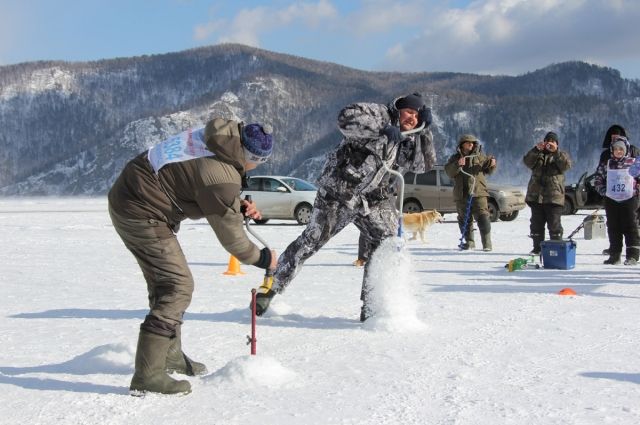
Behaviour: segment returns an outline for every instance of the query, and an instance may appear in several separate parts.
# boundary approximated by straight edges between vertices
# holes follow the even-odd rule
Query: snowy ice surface
[[[506,271],[505,263],[530,251],[527,209],[515,221],[493,223],[494,252],[458,252],[458,229],[452,214],[427,232],[428,243],[410,241],[399,251],[393,249],[374,264],[380,313],[372,322],[359,323],[362,270],[351,265],[356,256],[358,233],[351,225],[308,261],[285,294],[275,298],[269,312],[257,322],[257,356],[250,356],[246,338],[250,333],[249,290],[262,282],[262,270],[242,265],[243,276],[224,276],[229,259],[205,221],[186,221],[178,235],[197,283],[193,301],[184,319],[183,342],[186,353],[209,367],[208,376],[189,379],[194,389],[190,395],[133,397],[128,394],[139,325],[147,312],[145,283],[136,263],[112,230],[104,199],[51,199],[0,199],[0,230],[2,234],[0,350],[0,424],[354,424],[640,424],[640,285],[638,281],[640,267],[602,266],[606,239],[584,240],[582,231],[577,235],[576,269]],[[292,222],[278,221],[253,228],[280,253],[303,229]],[[562,217],[566,235],[577,227],[586,215]],[[573,287],[578,296],[559,296],[559,289]]]

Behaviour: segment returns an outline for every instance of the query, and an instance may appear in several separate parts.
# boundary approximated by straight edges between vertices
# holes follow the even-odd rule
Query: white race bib
[[[634,178],[629,173],[628,167],[621,169],[607,169],[607,181],[606,196],[617,201],[624,201],[632,198],[634,191]]]
[[[156,175],[162,167],[169,163],[180,162],[202,157],[216,156],[215,154],[208,150],[204,141],[204,127],[189,129],[177,135],[171,137],[161,142],[149,149],[148,154],[148,159],[152,166]]]

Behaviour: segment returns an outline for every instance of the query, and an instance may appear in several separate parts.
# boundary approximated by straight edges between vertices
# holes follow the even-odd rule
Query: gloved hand
[[[261,316],[267,311],[269,306],[272,299],[276,294],[276,292],[270,289],[265,292],[258,292],[256,295],[256,315]],[[253,307],[251,304],[250,306],[251,310]]]
[[[432,114],[431,109],[427,107],[424,107],[420,109],[418,113],[419,123],[424,123],[424,127],[427,128],[432,122]]]
[[[400,128],[392,125],[388,124],[381,130],[381,134],[386,136],[389,141],[389,142],[396,143],[400,142],[403,138]]]

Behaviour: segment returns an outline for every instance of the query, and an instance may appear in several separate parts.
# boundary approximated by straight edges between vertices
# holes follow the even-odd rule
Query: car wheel
[[[295,218],[299,225],[305,225],[309,223],[312,213],[312,205],[304,203],[297,206],[294,212]]]
[[[493,200],[490,199],[487,204],[489,213],[489,217],[491,222],[495,222],[498,220],[499,216],[499,210],[496,204]]]
[[[253,220],[256,224],[261,225],[265,224],[270,220],[268,219],[253,219]]]
[[[403,213],[415,213],[420,212],[423,210],[422,206],[418,201],[412,200],[408,200],[404,202],[403,207]]]
[[[576,213],[577,211],[574,206],[573,202],[570,197],[565,197],[565,200],[563,208],[562,215],[571,215]]]
[[[507,214],[505,214],[500,216],[500,220],[505,221],[512,221],[516,219],[519,213],[519,211],[517,210]]]

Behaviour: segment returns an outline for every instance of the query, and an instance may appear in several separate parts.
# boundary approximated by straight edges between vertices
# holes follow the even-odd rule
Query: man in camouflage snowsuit
[[[257,295],[257,314],[261,315],[266,311],[273,296],[284,291],[306,261],[333,237],[350,223],[354,224],[370,242],[371,253],[380,245],[383,239],[397,235],[398,215],[395,208],[394,180],[385,169],[385,166],[403,173],[409,171],[422,174],[436,163],[430,128],[431,112],[425,105],[421,95],[416,93],[398,99],[387,105],[368,103],[358,103],[347,106],[339,113],[338,126],[344,137],[336,150],[330,152],[318,181],[319,188],[310,222],[300,236],[288,246],[279,258],[271,288],[262,286]],[[362,295],[363,305],[360,320],[365,321],[369,313],[366,306],[367,280],[370,262],[366,262],[364,271]],[[425,128],[408,136],[401,134],[423,124]]]

